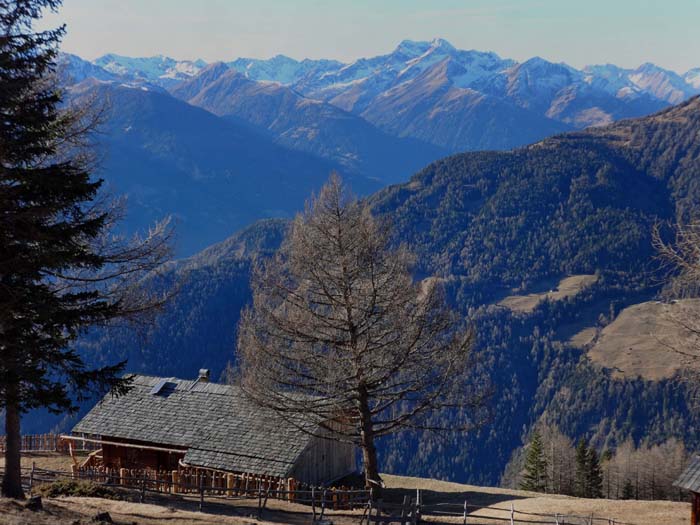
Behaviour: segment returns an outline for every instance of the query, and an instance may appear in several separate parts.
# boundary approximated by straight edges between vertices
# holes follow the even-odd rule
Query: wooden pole
[[[145,500],[145,496],[146,478],[146,472],[144,469],[143,473],[141,487],[140,501],[142,504]]]
[[[260,512],[260,516],[262,517],[262,512],[266,507],[267,502],[269,497],[270,492],[270,488],[268,487],[266,491],[265,496]]]
[[[510,518],[510,525],[514,525],[514,507],[513,503],[511,503]]]
[[[31,495],[32,493],[34,476],[36,465],[34,460],[32,463],[32,468],[30,473],[29,488],[29,494]]]
[[[315,487],[312,487],[311,490],[312,510],[313,522],[317,521],[316,520],[316,516],[315,497]]]
[[[419,522],[421,516],[422,510],[421,512],[422,502],[422,494],[421,489],[416,489],[416,518]]]
[[[201,513],[203,509],[204,497],[204,477],[200,474],[199,481],[199,493],[200,497],[199,504],[199,510]]]
[[[465,498],[464,504],[463,521],[463,525],[467,525],[468,506],[467,501]]]
[[[227,496],[232,497],[234,493],[234,490],[235,478],[233,474],[227,474],[226,477],[227,492]]]

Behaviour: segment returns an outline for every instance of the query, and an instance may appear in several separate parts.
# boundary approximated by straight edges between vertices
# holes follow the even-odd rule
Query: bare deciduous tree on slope
[[[460,318],[447,308],[437,278],[415,283],[410,272],[414,257],[405,246],[390,247],[390,232],[385,223],[374,218],[366,204],[350,198],[339,177],[335,175],[294,221],[284,244],[276,256],[255,270],[252,282],[254,304],[242,314],[238,344],[242,388],[258,403],[305,428],[320,429],[327,437],[357,444],[362,450],[366,485],[377,493],[380,486],[375,439],[402,429],[463,430],[474,425],[474,416],[483,405],[483,392],[466,375],[475,367],[471,357],[472,335]],[[440,410],[449,410],[449,417],[435,417]]]

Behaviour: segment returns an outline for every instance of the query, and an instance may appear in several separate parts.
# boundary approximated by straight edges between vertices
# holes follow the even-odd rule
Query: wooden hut
[[[678,479],[674,482],[674,486],[688,491],[692,493],[691,510],[691,525],[700,525],[700,456],[694,456],[688,466]]]
[[[115,397],[108,394],[74,427],[68,439],[96,442],[101,445],[100,463],[106,468],[168,470],[192,468],[222,472],[255,475],[281,479],[292,478],[299,482],[316,485],[329,483],[355,471],[356,449],[351,445],[317,437],[279,418],[275,413],[252,404],[242,393],[238,387],[211,383],[206,370],[202,370],[197,381],[139,375],[133,376],[133,387],[125,396]]]

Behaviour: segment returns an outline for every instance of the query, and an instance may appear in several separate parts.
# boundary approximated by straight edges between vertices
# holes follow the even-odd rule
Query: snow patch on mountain
[[[203,60],[190,61],[186,60],[180,61],[161,55],[150,57],[128,57],[115,54],[107,54],[95,60],[94,64],[115,75],[136,80],[143,80],[164,86],[171,85],[194,76],[207,65]]]
[[[700,68],[695,68],[687,72],[683,77],[686,83],[690,85],[694,89],[700,91]]]
[[[306,76],[312,74],[320,75],[330,70],[338,70],[343,64],[337,61],[324,59],[318,60],[305,59],[300,61],[283,55],[278,55],[269,59],[239,58],[226,64],[251,80],[260,81],[271,81],[286,85],[290,85],[299,81]]]

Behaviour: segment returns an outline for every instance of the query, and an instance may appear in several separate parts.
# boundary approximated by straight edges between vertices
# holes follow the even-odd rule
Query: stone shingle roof
[[[236,386],[138,375],[133,378],[133,389],[124,396],[116,398],[108,394],[73,428],[73,432],[142,441],[175,447],[186,447],[187,451],[183,461],[191,465],[236,472],[286,476],[311,439],[310,435],[281,420],[272,412],[253,405]],[[157,395],[151,392],[164,378],[167,382]]]
[[[694,492],[700,493],[700,456],[694,456],[686,469],[674,483],[676,487]]]

